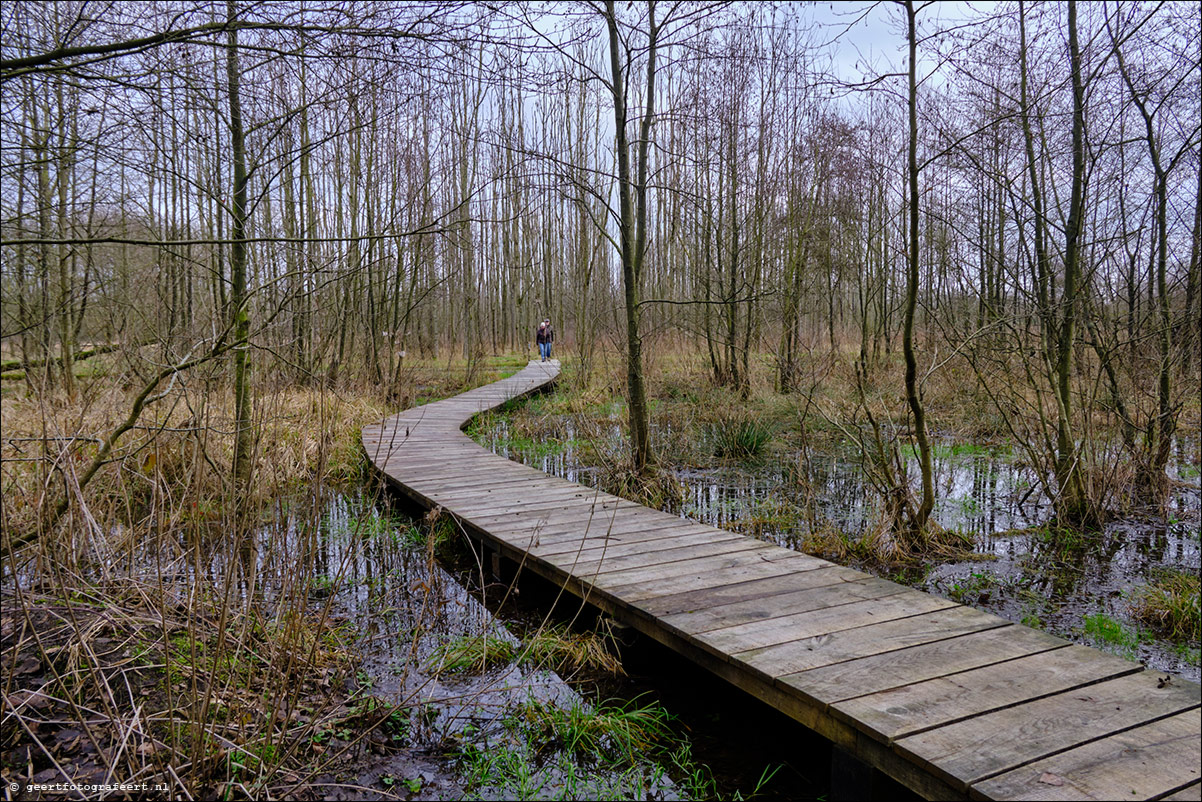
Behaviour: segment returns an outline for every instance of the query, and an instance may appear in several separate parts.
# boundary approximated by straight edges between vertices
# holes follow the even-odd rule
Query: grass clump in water
[[[428,660],[428,666],[438,671],[483,671],[490,667],[512,661],[518,652],[518,645],[500,636],[490,634],[456,638],[438,647]]]
[[[709,424],[707,436],[716,456],[722,458],[749,459],[761,456],[773,438],[773,431],[769,426],[760,421],[750,417],[732,417]]]
[[[658,705],[638,705],[636,700],[623,704],[607,702],[592,708],[578,703],[565,709],[533,700],[518,710],[524,728],[546,746],[556,745],[578,756],[592,758],[602,762],[627,765],[637,762],[642,754],[661,750],[675,742],[670,726],[671,715]]]
[[[1132,609],[1137,619],[1163,633],[1172,640],[1196,642],[1202,639],[1202,603],[1200,599],[1202,584],[1198,575],[1181,572],[1172,572],[1155,581],[1152,585],[1141,589],[1138,593]]]
[[[540,630],[528,639],[522,654],[526,661],[558,671],[568,668],[598,670],[620,675],[624,673],[620,659],[609,649],[607,638],[595,632],[574,633],[561,626],[553,626]]]

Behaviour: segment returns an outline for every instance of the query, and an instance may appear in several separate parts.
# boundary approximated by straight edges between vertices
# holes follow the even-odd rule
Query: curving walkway
[[[460,429],[474,415],[543,387],[559,376],[559,362],[534,362],[508,379],[398,414],[363,430],[363,445],[375,466],[397,490],[425,507],[440,506],[491,548],[567,589],[823,734],[844,752],[932,799],[1201,799],[1199,685],[1144,670],[1140,665],[827,561],[667,514],[554,477],[490,453],[467,438]]]

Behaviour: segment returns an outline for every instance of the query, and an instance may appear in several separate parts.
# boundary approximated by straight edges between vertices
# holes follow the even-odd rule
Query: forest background
[[[905,555],[943,537],[932,523],[931,436],[1006,440],[1021,454],[1058,525],[1086,531],[1135,508],[1164,508],[1179,477],[1169,468],[1175,450],[1197,468],[1199,410],[1202,59],[1196,7],[1187,3],[869,4],[831,9],[796,4],[232,2],[5,3],[0,14],[3,457],[4,580],[50,581],[57,599],[137,563],[153,545],[250,531],[278,499],[306,486],[360,477],[357,429],[395,410],[496,376],[496,355],[531,352],[536,322],[550,316],[575,391],[625,397],[628,488],[654,486],[659,469],[652,397],[674,370],[721,392],[725,408],[738,412],[763,395],[796,398],[799,424],[820,419],[854,441],[881,500],[879,525]],[[870,22],[893,35],[880,54],[848,52],[851,32]]]

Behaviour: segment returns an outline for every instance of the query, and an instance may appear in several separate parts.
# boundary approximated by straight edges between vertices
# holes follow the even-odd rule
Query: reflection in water
[[[532,748],[520,723],[529,705],[572,710],[590,708],[587,702],[555,672],[512,659],[485,671],[441,671],[439,647],[461,640],[486,637],[520,646],[520,642],[478,597],[443,568],[423,534],[407,519],[382,516],[369,501],[336,496],[328,504],[312,537],[304,538],[295,518],[281,520],[291,540],[306,540],[299,552],[310,556],[314,567],[310,587],[329,602],[331,614],[354,625],[360,666],[359,684],[369,694],[409,708],[407,745],[456,760],[458,780],[468,784],[450,797],[494,799],[525,798],[537,786],[534,798],[562,798],[567,787],[581,798],[628,798],[639,792],[650,798],[676,798],[675,785],[650,761],[620,770],[600,767],[582,771],[570,749],[542,751],[538,766],[524,763],[514,777],[498,771],[487,780],[473,779],[473,769],[463,767],[464,755],[492,757],[526,755]],[[363,768],[362,783],[370,785],[377,777],[404,776],[412,757],[409,751],[394,758],[373,757]],[[520,780],[528,785],[516,789],[509,784]]]
[[[1101,613],[1124,622],[1139,645],[1118,650],[1153,667],[1199,679],[1198,650],[1180,648],[1141,629],[1131,618],[1132,594],[1165,571],[1199,572],[1199,525],[1202,500],[1197,474],[1185,468],[1199,443],[1179,441],[1170,471],[1177,483],[1167,517],[1117,520],[1096,533],[1054,533],[1040,527],[1052,513],[1037,487],[1035,473],[1003,449],[989,450],[939,443],[933,460],[938,499],[933,515],[940,526],[974,535],[976,557],[937,566],[915,582],[918,587],[1063,636],[1086,641],[1084,619]],[[854,537],[867,531],[877,516],[876,496],[853,453],[837,445],[822,453],[776,453],[771,460],[709,469],[680,469],[673,473],[687,490],[682,515],[717,527],[737,529],[789,548],[799,548],[810,526],[831,526]],[[513,439],[507,419],[497,416],[475,433],[478,441],[495,452],[569,480],[592,485],[597,469],[581,462],[572,420],[542,417],[539,441]],[[619,427],[607,430],[610,452],[621,447]],[[912,455],[905,465],[916,485],[919,470]]]

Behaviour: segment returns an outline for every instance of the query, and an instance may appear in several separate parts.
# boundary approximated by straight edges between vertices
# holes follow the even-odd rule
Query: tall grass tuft
[[[1152,585],[1139,589],[1133,605],[1133,611],[1136,618],[1168,636],[1171,640],[1197,642],[1202,638],[1202,602],[1200,598],[1202,582],[1197,574],[1172,572],[1155,581]]]
[[[673,717],[657,704],[639,705],[637,699],[626,703],[606,702],[594,707],[578,704],[563,708],[533,700],[523,707],[521,714],[529,730],[577,755],[590,756],[600,761],[622,764],[636,763],[642,754],[662,750],[676,742],[670,724]]]
[[[625,674],[621,662],[609,647],[607,638],[595,632],[574,633],[559,624],[541,629],[527,639],[523,653],[524,660],[561,672],[566,668],[598,670],[613,674]]]
[[[738,416],[717,421],[708,426],[707,436],[716,456],[721,458],[742,459],[749,459],[761,456],[775,435],[769,426],[754,418]]]

